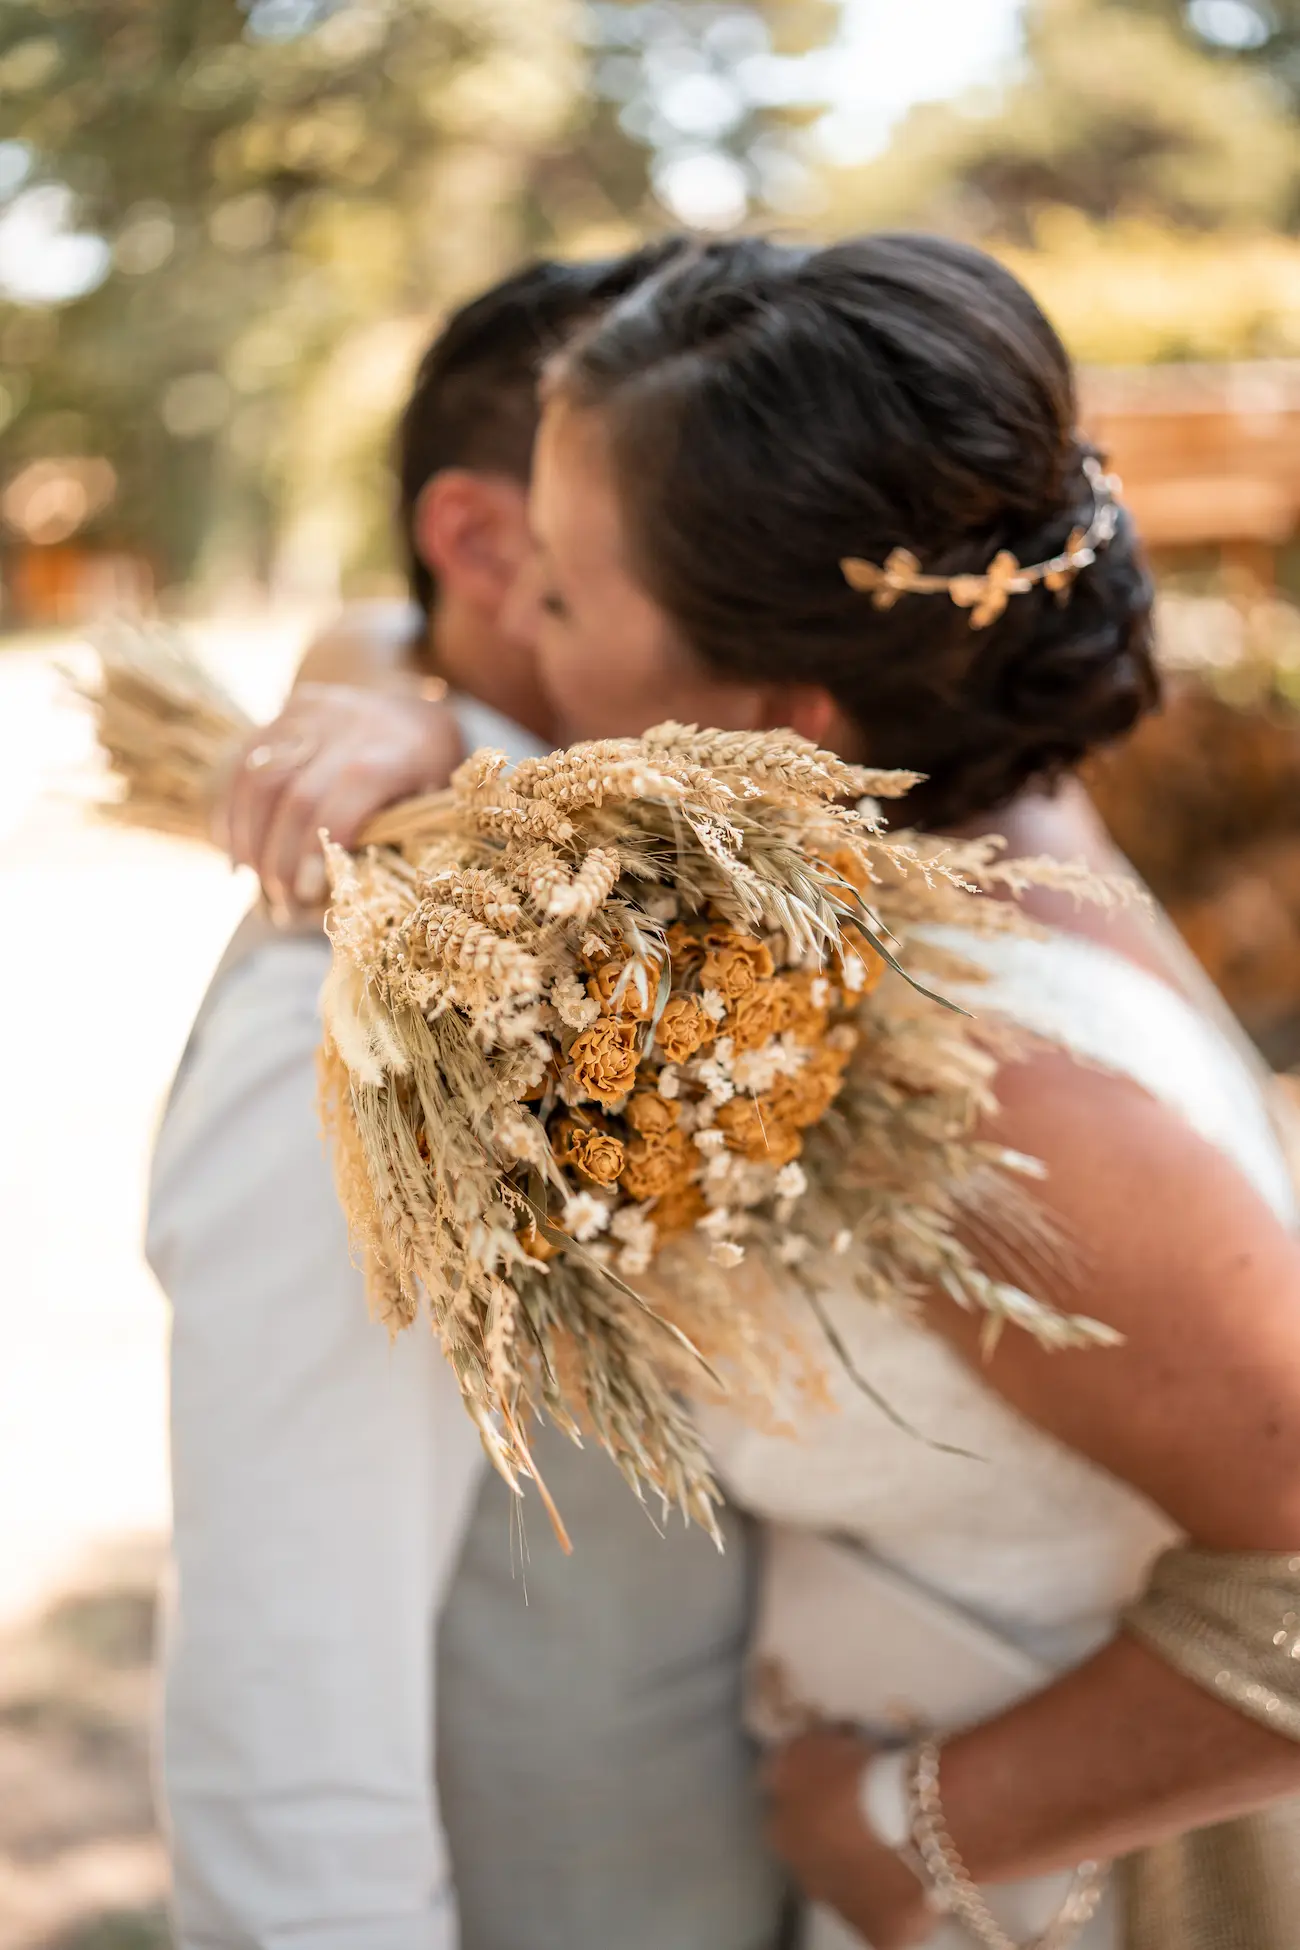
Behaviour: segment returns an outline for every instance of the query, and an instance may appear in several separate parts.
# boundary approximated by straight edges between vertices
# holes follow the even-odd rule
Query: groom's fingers
[[[249,763],[270,747],[255,747],[246,757],[231,783],[227,797],[225,822],[228,848],[232,862],[259,870],[266,833],[273,822],[278,804],[292,777],[291,768],[271,762],[258,766]]]
[[[326,889],[325,870],[318,836],[323,826],[330,829],[329,808],[336,802],[342,766],[337,756],[326,753],[289,777],[276,801],[254,862],[269,900],[287,909],[309,910],[323,905]]]

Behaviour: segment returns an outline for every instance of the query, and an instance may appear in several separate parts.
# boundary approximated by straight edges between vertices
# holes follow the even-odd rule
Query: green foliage
[[[174,573],[190,565],[220,506],[255,532],[281,498],[286,443],[292,447],[291,403],[342,340],[379,316],[454,295],[492,273],[516,240],[509,216],[533,152],[562,129],[577,83],[570,1],[421,0],[340,7],[302,0],[55,0],[6,7],[0,27],[0,89],[7,131],[27,148],[31,172],[18,197],[64,194],[86,245],[103,238],[113,250],[97,288],[57,309],[10,305],[0,323],[0,371],[25,410],[11,432],[12,453],[99,452],[113,460],[121,485],[111,524]]]
[[[314,563],[388,560],[387,428],[431,316],[539,248],[618,249],[668,220],[654,183],[700,150],[736,174],[741,209],[762,204],[795,114],[754,101],[736,78],[748,54],[798,53],[834,24],[831,0],[653,0],[62,0],[10,0],[0,13],[0,425],[5,427],[6,481],[34,457],[90,455],[111,461],[119,489],[88,536],[145,551],[171,583],[205,567],[209,581],[289,563],[309,578]],[[23,290],[6,273],[5,233],[26,222],[50,232],[49,264],[76,272],[63,291]]]
[[[1128,0],[1137,9],[1169,22],[1191,43],[1226,61],[1240,63],[1263,72],[1285,93],[1294,107],[1300,108],[1300,0]]]
[[[1110,0],[1031,0],[1026,12],[1024,64],[999,95],[919,108],[907,119],[885,157],[861,170],[845,172],[833,188],[836,226],[906,219],[1029,243],[1041,212],[1064,205],[1098,221],[1133,215],[1174,227],[1202,229],[1248,224],[1270,228],[1286,220],[1300,180],[1300,146],[1288,107],[1265,77],[1208,53],[1178,22],[1160,18],[1162,10]]]

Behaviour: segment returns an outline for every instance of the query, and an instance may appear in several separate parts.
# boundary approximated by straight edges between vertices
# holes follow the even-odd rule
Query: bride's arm
[[[1120,1349],[1050,1354],[1013,1329],[983,1364],[970,1323],[954,1310],[934,1319],[1005,1399],[1039,1426],[1146,1495],[1196,1544],[1223,1551],[1300,1552],[1300,1248],[1237,1172],[1175,1116],[1128,1082],[1081,1069],[1065,1057],[1047,1053],[1003,1073],[1000,1138],[1049,1164],[1045,1200],[1077,1249],[1078,1281],[1053,1297],[1114,1324],[1126,1337]],[[1300,1747],[1185,1677],[1123,1632],[1080,1669],[997,1719],[944,1743],[941,1776],[944,1819],[972,1877],[983,1882],[1012,1881],[1095,1858],[1106,1859],[1300,1792]],[[837,1735],[822,1747],[793,1752],[777,1775],[777,1839],[821,1858],[794,1867],[849,1914],[879,1943],[910,1941],[915,1919],[881,1917],[878,1904],[913,1902],[905,1881],[886,1875],[851,1807],[856,1771]],[[782,1796],[810,1804],[818,1768],[842,1817],[827,1806],[813,1840]]]
[[[1300,1247],[1237,1172],[1175,1116],[1131,1083],[1081,1069],[1065,1057],[1047,1054],[1003,1073],[1001,1132],[1050,1164],[1045,1200],[1079,1250],[1080,1279],[1073,1304],[1108,1320],[1126,1336],[1121,1349],[1050,1356],[1019,1335],[1006,1335],[983,1377],[1026,1417],[1157,1502],[1194,1543],[1224,1551],[1300,1552]],[[1003,1878],[1097,1854],[1114,1854],[1300,1790],[1300,1748],[1179,1675],[1123,1634],[1078,1672],[987,1728],[957,1739],[944,1754],[944,1799],[956,1833],[985,1876]],[[963,1321],[948,1329],[979,1360]]]

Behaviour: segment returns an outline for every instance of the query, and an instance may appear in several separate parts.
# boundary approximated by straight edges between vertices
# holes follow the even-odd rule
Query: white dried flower
[[[665,1064],[658,1073],[657,1084],[658,1094],[667,1101],[674,1101],[680,1097],[681,1083],[679,1070],[675,1065]]]
[[[652,1255],[650,1250],[627,1246],[619,1253],[617,1263],[620,1273],[629,1278],[636,1278],[648,1272],[651,1262]]]
[[[727,1013],[727,1001],[720,991],[713,989],[704,989],[700,997],[701,1006],[705,1015],[715,1023],[724,1020]]]
[[[653,1219],[638,1203],[618,1207],[610,1223],[610,1233],[626,1246],[648,1253],[652,1252],[657,1238],[657,1228]]]
[[[810,985],[809,995],[812,1006],[817,1009],[823,1009],[830,1005],[832,994],[832,989],[829,980],[823,975],[818,975]]]
[[[861,993],[866,987],[868,978],[867,969],[860,956],[853,954],[846,954],[843,959],[842,979],[846,990],[851,994]]]
[[[547,1156],[549,1145],[545,1131],[538,1120],[512,1107],[501,1111],[495,1120],[494,1137],[498,1150],[508,1160],[541,1164]]]
[[[776,1039],[770,1039],[759,1050],[742,1052],[735,1058],[732,1067],[732,1075],[738,1088],[751,1095],[762,1095],[770,1089],[780,1071],[780,1051]]]
[[[561,1022],[567,1027],[578,1030],[589,1027],[600,1017],[599,1003],[588,996],[582,984],[570,973],[557,978],[550,987],[550,999]]]
[[[796,1267],[806,1259],[811,1250],[811,1242],[804,1235],[797,1233],[787,1233],[778,1243],[776,1251],[778,1260],[785,1266]]]
[[[707,1201],[714,1207],[725,1206],[743,1212],[762,1204],[771,1195],[772,1175],[771,1168],[725,1152],[709,1159],[704,1172],[703,1185]]]
[[[808,1188],[808,1182],[805,1172],[798,1162],[793,1161],[780,1168],[776,1175],[774,1189],[779,1198],[796,1201],[805,1194]]]
[[[735,1223],[733,1214],[727,1206],[717,1206],[697,1222],[698,1229],[714,1237],[721,1238],[725,1236]]]
[[[531,1096],[541,1084],[546,1076],[549,1059],[546,1049],[533,1045],[524,1049],[512,1051],[496,1068],[498,1078],[507,1094],[516,1100]]]
[[[562,1226],[578,1243],[585,1244],[595,1239],[608,1227],[610,1220],[610,1206],[592,1194],[581,1192],[568,1199],[563,1209]]]
[[[735,1085],[723,1066],[713,1059],[704,1059],[695,1065],[695,1077],[704,1088],[715,1106],[729,1101],[735,1094]]]
[[[773,1065],[778,1075],[792,1076],[805,1066],[810,1057],[810,1050],[799,1044],[791,1032],[784,1032],[772,1053]]]
[[[835,1234],[831,1244],[831,1252],[837,1256],[845,1256],[853,1245],[853,1232],[848,1228],[842,1228]]]
[[[694,1136],[694,1144],[705,1156],[725,1152],[726,1140],[724,1133],[716,1128],[697,1130]]]
[[[742,1263],[745,1257],[744,1247],[734,1241],[726,1240],[718,1240],[711,1247],[709,1257],[716,1264],[729,1270]]]

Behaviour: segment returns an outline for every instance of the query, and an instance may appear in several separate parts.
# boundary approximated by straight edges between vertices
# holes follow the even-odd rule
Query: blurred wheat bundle
[[[1056,862],[1003,861],[995,842],[938,843],[886,835],[876,802],[905,793],[913,778],[850,766],[792,734],[729,735],[668,723],[637,739],[589,744],[510,767],[501,753],[473,754],[445,792],[398,806],[373,821],[355,857],[330,846],[332,967],[323,998],[322,1097],[340,1192],[377,1314],[396,1332],[427,1310],[491,1458],[513,1484],[535,1478],[528,1433],[537,1416],[596,1435],[640,1495],[647,1486],[709,1528],[717,1492],[685,1396],[722,1390],[742,1411],[770,1421],[791,1385],[824,1397],[830,1362],[847,1360],[824,1309],[825,1294],[850,1286],[867,1302],[910,1308],[936,1288],[984,1318],[991,1335],[1013,1322],[1054,1346],[1108,1341],[1108,1330],[1031,1297],[1046,1235],[1019,1183],[1036,1168],[977,1135],[1004,1048],[994,1032],[920,984],[973,979],[952,930],[1023,928],[1014,903],[980,898],[981,890],[1048,882],[1086,896],[1111,893]],[[115,790],[112,816],[194,833],[248,724],[179,648],[116,642],[92,698]]]

